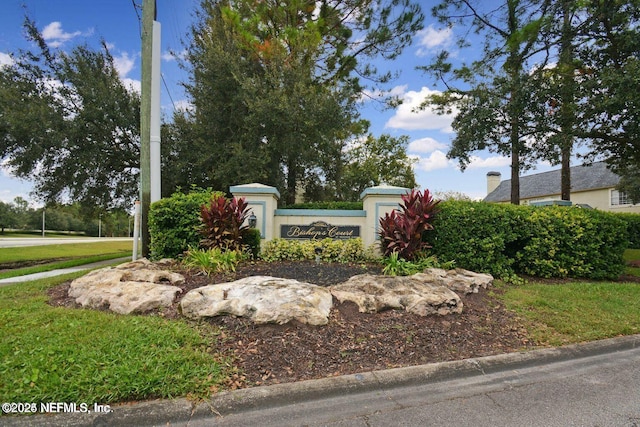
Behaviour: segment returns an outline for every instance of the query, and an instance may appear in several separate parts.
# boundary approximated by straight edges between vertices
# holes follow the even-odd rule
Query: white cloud
[[[130,57],[127,52],[124,52],[118,56],[114,56],[114,65],[120,77],[124,79],[127,75],[133,68],[135,64],[135,59]]]
[[[426,157],[417,157],[417,161],[414,166],[415,169],[426,172],[440,169],[444,169],[448,168],[452,166],[452,161],[447,158],[445,153],[441,150],[437,150],[432,152],[430,156]],[[412,158],[416,158],[415,156],[411,156]]]
[[[139,94],[141,93],[141,81],[128,78],[122,78],[123,85],[130,90]]]
[[[511,159],[507,157],[501,156],[496,156],[485,158],[484,159],[478,156],[470,156],[470,162],[467,167],[467,169],[490,168],[497,168],[511,165]]]
[[[43,28],[42,32],[42,36],[48,43],[52,47],[56,48],[60,46],[67,41],[77,36],[81,35],[81,31],[77,31],[72,33],[65,32],[62,28],[62,24],[58,21],[54,21]]]
[[[32,189],[32,184],[25,180],[13,177],[11,173],[11,168],[8,164],[8,158],[0,162],[0,201],[7,203],[12,203],[16,197],[21,197],[26,200],[29,200],[29,193]]]
[[[190,102],[187,100],[180,100],[176,102],[175,103],[175,108],[177,111],[181,111],[190,112],[194,111],[194,105]]]
[[[178,59],[184,60],[187,54],[187,50],[185,49],[179,52],[169,51],[165,51],[161,56],[162,60],[169,62]]]
[[[451,28],[435,29],[432,24],[417,33],[419,47],[416,53],[417,56],[425,56],[436,49],[449,47],[453,42],[453,32]]]
[[[407,149],[408,152],[419,153],[430,153],[437,150],[441,150],[448,147],[447,145],[438,141],[433,138],[426,137],[424,138],[418,139],[410,142]]]
[[[451,133],[452,131],[451,125],[456,112],[454,108],[453,114],[443,115],[437,114],[432,108],[428,107],[422,110],[416,111],[427,96],[440,93],[439,91],[433,91],[426,87],[423,87],[419,92],[413,91],[406,92],[403,98],[403,102],[396,110],[395,114],[385,123],[385,128],[392,128],[408,130],[438,130],[442,132]]]
[[[368,90],[364,90],[360,100],[364,102],[371,100],[378,100],[383,97],[387,96],[398,97],[403,97],[409,85],[398,85],[387,91],[382,91],[377,89],[372,91]]]
[[[14,61],[11,55],[1,52],[0,53],[0,67],[5,66],[10,66],[14,64]]]

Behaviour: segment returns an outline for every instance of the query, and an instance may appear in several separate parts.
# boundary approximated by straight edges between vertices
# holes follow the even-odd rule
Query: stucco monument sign
[[[327,238],[336,239],[347,239],[360,237],[360,226],[344,225],[332,225],[323,221],[315,221],[308,225],[281,225],[281,230],[280,237],[287,239],[304,239],[319,240]]]
[[[276,188],[259,183],[230,186],[230,193],[235,197],[244,198],[255,216],[255,227],[260,231],[262,239],[269,241],[276,238],[320,240],[325,238],[340,239],[361,238],[365,248],[374,245],[377,241],[377,232],[380,218],[389,213],[400,206],[402,195],[407,194],[410,190],[406,188],[383,185],[367,188],[360,195],[364,207],[358,210],[312,209],[296,209],[278,208],[279,192]]]

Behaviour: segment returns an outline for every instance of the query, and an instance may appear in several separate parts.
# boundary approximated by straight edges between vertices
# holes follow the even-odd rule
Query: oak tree
[[[101,208],[130,207],[138,193],[139,149],[139,95],[124,85],[115,68],[113,59],[104,41],[101,50],[94,50],[87,46],[78,46],[69,52],[50,49],[33,22],[27,18],[24,26],[29,39],[37,46],[36,51],[19,51],[14,57],[14,63],[0,68],[0,159],[5,161],[14,176],[34,181],[36,197],[46,202],[77,201],[89,209]]]

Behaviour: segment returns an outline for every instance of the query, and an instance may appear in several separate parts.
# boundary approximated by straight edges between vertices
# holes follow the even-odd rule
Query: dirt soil
[[[496,295],[500,291],[492,289],[469,295],[460,295],[464,305],[463,313],[445,316],[436,315],[424,317],[397,310],[390,310],[375,314],[359,313],[356,305],[352,303],[339,304],[335,299],[328,326],[311,326],[295,322],[284,325],[255,325],[247,319],[225,316],[213,318],[205,322],[207,326],[218,326],[202,328],[211,338],[212,350],[233,356],[240,373],[228,386],[234,388],[290,382],[392,368],[491,355],[534,348],[523,325],[512,312],[507,311]],[[235,273],[207,276],[191,271],[180,271],[187,279],[177,300],[188,291],[207,284],[226,282],[249,276],[262,275],[295,279],[324,286],[340,283],[355,275],[364,273],[381,274],[380,265],[337,264],[308,262],[253,262],[241,264]],[[76,307],[75,302],[67,296],[69,283],[50,289],[50,305]],[[171,318],[179,318],[177,301],[172,308],[153,314]]]

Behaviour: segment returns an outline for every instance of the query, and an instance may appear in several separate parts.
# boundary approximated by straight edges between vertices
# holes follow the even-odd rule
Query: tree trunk
[[[520,184],[519,180],[520,168],[520,122],[519,118],[520,112],[519,108],[520,94],[521,89],[519,85],[519,81],[522,69],[522,59],[519,54],[517,45],[515,43],[510,45],[510,51],[505,66],[510,79],[510,96],[507,107],[511,126],[509,139],[511,151],[511,204],[520,205]],[[519,2],[512,2],[507,2],[508,8],[508,20],[509,30],[511,35],[515,34],[518,30],[518,21],[516,13],[516,8]]]
[[[517,128],[513,129],[512,127],[511,134],[511,200],[511,204],[518,205],[520,204],[520,184],[519,179],[520,169],[519,148]]]
[[[285,202],[287,206],[295,204],[297,181],[297,171],[295,165],[295,161],[293,160],[288,162],[287,167],[287,189],[285,198]]]
[[[574,102],[574,70],[573,59],[571,16],[570,1],[564,0],[562,4],[563,22],[561,35],[560,54],[558,68],[560,72],[560,128],[561,136],[560,140],[561,160],[561,200],[571,200],[571,187],[570,162],[573,145],[573,136],[575,123]]]
[[[562,150],[561,169],[561,200],[565,200],[567,201],[571,200],[571,174],[570,170],[571,146],[563,144]]]

